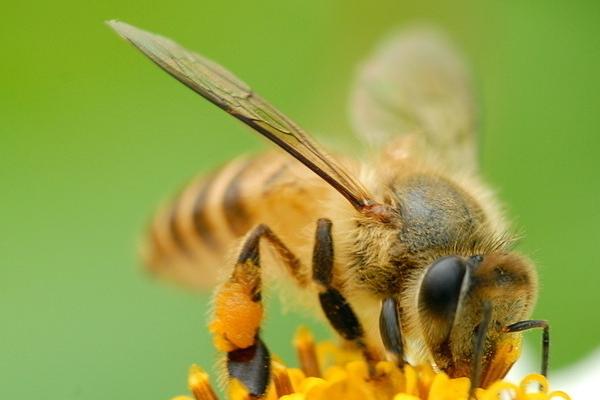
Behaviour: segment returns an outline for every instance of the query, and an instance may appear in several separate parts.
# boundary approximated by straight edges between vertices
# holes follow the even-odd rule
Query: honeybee
[[[512,249],[515,238],[493,193],[478,177],[476,122],[469,75],[466,66],[442,35],[424,30],[409,30],[390,37],[360,69],[352,98],[354,122],[360,135],[378,153],[369,163],[329,154],[300,127],[256,94],[247,84],[211,60],[181,47],[171,40],[114,20],[108,24],[174,78],[275,143],[283,151],[235,160],[213,173],[194,181],[157,215],[152,225],[146,249],[146,263],[155,273],[195,286],[213,285],[219,270],[228,274],[216,293],[214,319],[210,325],[217,347],[227,354],[228,375],[241,381],[255,397],[265,394],[269,380],[271,355],[259,336],[263,313],[261,289],[264,268],[278,271],[319,302],[324,316],[341,337],[361,348],[370,363],[387,356],[400,364],[429,362],[452,377],[471,377],[472,387],[485,386],[505,375],[516,359],[523,330],[543,328],[542,374],[548,372],[549,327],[545,320],[528,320],[536,301],[538,280],[533,262]],[[237,259],[228,266],[224,255],[231,246],[237,249]]]

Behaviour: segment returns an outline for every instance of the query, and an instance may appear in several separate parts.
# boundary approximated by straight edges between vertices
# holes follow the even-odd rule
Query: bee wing
[[[476,121],[470,76],[463,60],[440,33],[422,28],[400,31],[384,42],[359,70],[351,102],[352,119],[358,134],[373,145],[381,146],[399,135],[413,134],[424,140],[428,148],[444,159],[449,166],[476,169],[477,165],[477,142],[475,132]]]
[[[364,186],[326,153],[297,125],[267,102],[253,92],[249,86],[220,65],[200,55],[186,49],[169,39],[140,29],[119,21],[109,21],[108,24],[121,36],[130,42],[160,67],[182,83],[219,107],[251,127],[278,145],[313,171],[347,198],[356,209],[362,210],[374,203]]]

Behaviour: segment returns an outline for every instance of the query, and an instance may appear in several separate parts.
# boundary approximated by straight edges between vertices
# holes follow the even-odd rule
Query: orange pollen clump
[[[215,305],[215,318],[209,326],[209,330],[214,334],[214,344],[218,350],[227,352],[237,349],[250,347],[255,341],[255,336],[259,328],[263,313],[263,309],[260,302],[254,301],[247,285],[234,282],[229,282],[219,292],[216,298]]]

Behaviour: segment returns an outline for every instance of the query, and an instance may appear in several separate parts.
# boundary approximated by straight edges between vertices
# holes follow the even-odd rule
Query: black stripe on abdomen
[[[211,250],[219,250],[222,246],[213,234],[215,227],[210,225],[211,224],[206,213],[209,207],[207,207],[207,201],[215,180],[218,176],[218,173],[214,173],[206,179],[199,190],[193,205],[192,215],[194,230],[200,238],[205,246]]]
[[[223,197],[223,210],[225,219],[232,233],[236,236],[241,236],[247,232],[251,225],[250,216],[244,205],[241,190],[241,182],[242,184],[244,174],[252,164],[252,160],[248,160],[243,163],[239,170],[233,177],[225,189]]]
[[[181,232],[179,231],[177,222],[180,199],[178,198],[171,206],[169,213],[168,220],[168,225],[169,233],[172,239],[174,244],[181,253],[186,256],[189,256],[190,252],[184,240],[183,240]]]

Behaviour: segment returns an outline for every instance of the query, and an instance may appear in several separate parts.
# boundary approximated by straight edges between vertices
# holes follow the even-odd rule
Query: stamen
[[[307,377],[313,376],[314,377],[320,377],[321,373],[316,351],[316,348],[314,338],[308,329],[302,327],[297,330],[293,343],[296,350],[301,369]]]
[[[568,395],[561,391],[550,391],[548,379],[539,374],[532,374],[525,377],[518,385],[500,380],[494,382],[486,389],[479,388],[472,390],[470,378],[450,378],[445,373],[434,370],[431,365],[425,364],[414,367],[406,363],[401,368],[391,361],[380,361],[375,364],[375,374],[369,374],[369,365],[359,348],[349,349],[329,343],[318,343],[318,350],[312,335],[305,329],[300,329],[295,338],[294,343],[300,358],[303,370],[321,375],[321,377],[309,376],[297,368],[289,368],[275,358],[271,362],[271,381],[263,397],[252,396],[243,384],[233,378],[227,382],[227,398],[233,400],[335,400],[339,399],[358,400],[368,399],[387,400],[465,400],[469,398],[480,400],[571,400]],[[189,385],[193,397],[178,396],[171,400],[214,400],[218,399],[209,381],[208,376],[202,369],[194,365],[190,370]],[[484,317],[483,325],[488,324],[489,312]],[[326,359],[331,359],[331,365],[327,366]]]
[[[196,400],[216,400],[218,399],[210,383],[208,374],[196,365],[192,365],[189,372],[188,383],[189,388]]]
[[[279,397],[290,394],[294,392],[291,380],[286,367],[281,363],[273,360],[272,367],[272,376],[273,382],[277,396]]]

